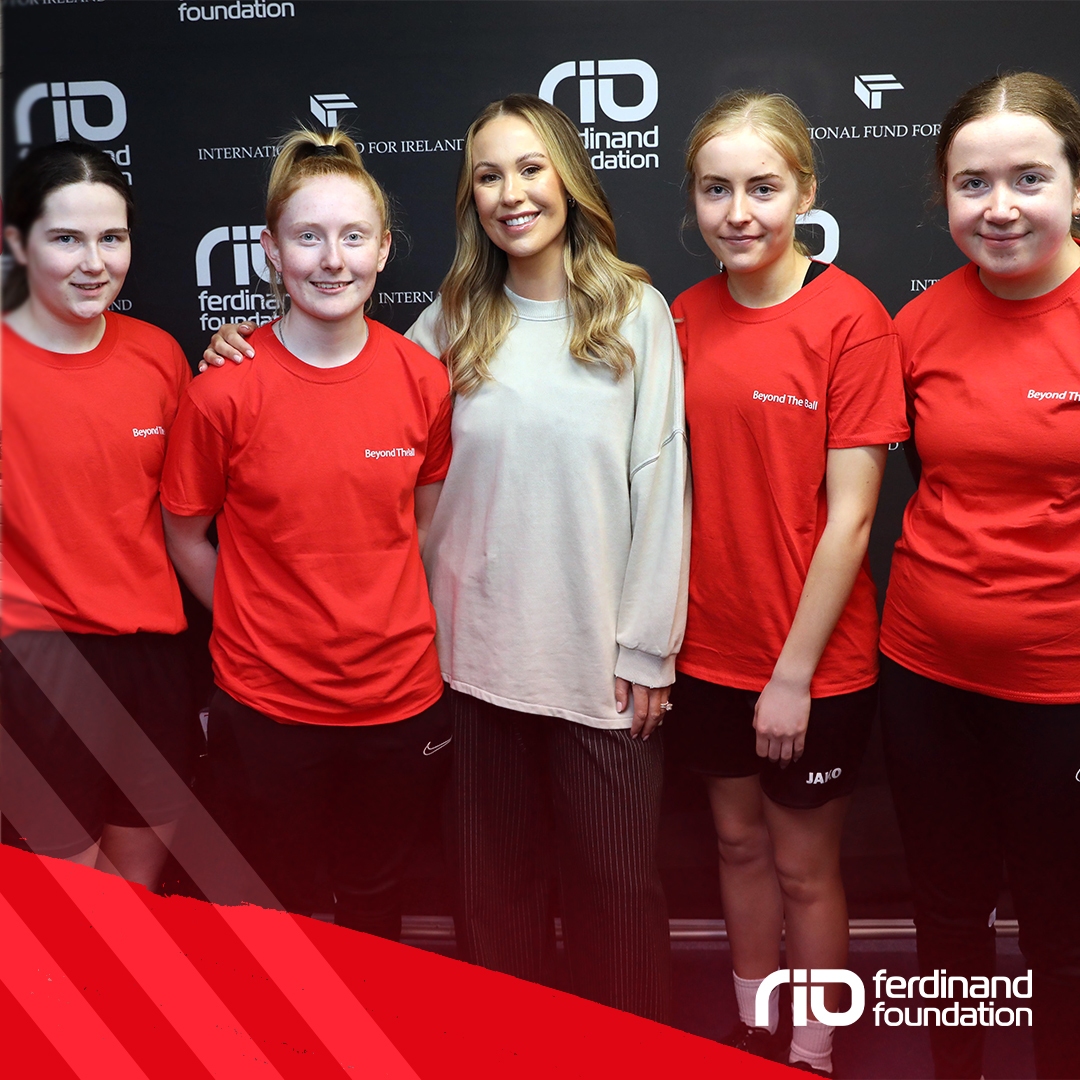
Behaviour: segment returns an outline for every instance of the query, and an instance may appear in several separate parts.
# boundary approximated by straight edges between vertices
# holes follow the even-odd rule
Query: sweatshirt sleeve
[[[686,617],[690,532],[690,482],[684,413],[683,372],[675,326],[662,296],[646,285],[631,333],[623,330],[635,349],[635,412],[629,467],[632,537],[618,617],[617,636],[619,651],[615,675],[651,687],[671,685],[675,677],[675,656],[681,646]]]
[[[444,350],[441,329],[441,298],[437,297],[420,315],[413,324],[406,332],[404,336],[418,345],[434,357],[441,358]]]

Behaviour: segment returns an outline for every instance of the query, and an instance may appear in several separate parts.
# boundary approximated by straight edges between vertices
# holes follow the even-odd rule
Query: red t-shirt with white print
[[[811,560],[827,520],[825,474],[828,449],[895,443],[907,437],[897,335],[887,312],[867,288],[832,265],[782,303],[758,310],[740,305],[730,296],[725,275],[711,277],[679,296],[673,304],[686,371],[686,407],[694,485],[689,599],[686,633],[677,669],[715,683],[759,692],[767,684],[791,627]],[[857,691],[874,683],[877,676],[877,617],[875,588],[865,558],[848,602],[827,645],[810,685],[813,698]]]
[[[2,633],[6,636],[23,629],[116,635],[140,632],[176,634],[186,627],[179,587],[165,547],[158,493],[168,435],[191,372],[180,346],[170,335],[149,323],[106,311],[104,336],[92,351],[74,354],[54,353],[35,346],[4,324],[2,429],[3,435]]]
[[[890,658],[927,678],[1002,699],[1039,703],[1080,702],[1080,270],[1052,292],[1029,300],[1005,300],[984,288],[973,263],[939,281],[907,305],[895,319],[904,347],[904,375],[916,445],[923,464],[919,487],[905,511],[902,534],[896,546],[882,624],[881,649]]]
[[[347,364],[326,370],[308,365],[284,349],[268,325],[253,334],[254,359],[208,372],[193,382],[182,404],[168,449],[161,500],[172,513],[189,516],[216,514],[220,547],[214,587],[214,619],[211,650],[217,684],[243,704],[279,720],[319,724],[359,725],[391,722],[418,714],[439,698],[443,686],[434,645],[435,618],[418,549],[413,489],[444,478],[451,457],[449,380],[444,365],[417,346],[380,324],[368,321],[369,338],[360,354]]]

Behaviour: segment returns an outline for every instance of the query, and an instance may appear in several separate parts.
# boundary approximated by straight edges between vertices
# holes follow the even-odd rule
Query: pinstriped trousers
[[[554,972],[555,939],[550,885],[553,868],[558,870],[565,947],[571,993],[661,1022],[669,1021],[671,998],[670,947],[667,908],[655,855],[664,767],[660,739],[631,740],[628,730],[595,729],[566,720],[508,710],[450,690],[454,737],[452,848],[456,867],[456,927],[459,959],[535,982],[552,984]]]

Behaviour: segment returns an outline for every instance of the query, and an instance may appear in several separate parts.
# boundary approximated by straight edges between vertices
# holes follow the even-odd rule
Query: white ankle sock
[[[740,1020],[749,1027],[756,1027],[755,1009],[756,994],[764,979],[743,979],[733,972],[736,999],[738,1005]],[[779,987],[775,987],[770,994],[769,1003],[769,1019],[768,1030],[771,1035],[776,1033],[778,1026],[779,1002]]]
[[[793,1028],[789,1058],[789,1062],[804,1061],[819,1070],[832,1072],[832,1044],[835,1027],[820,1022],[814,1019],[808,1019],[806,1026],[798,1026]]]

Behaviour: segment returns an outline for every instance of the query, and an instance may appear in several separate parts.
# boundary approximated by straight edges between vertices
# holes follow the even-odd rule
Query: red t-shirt
[[[1080,270],[1044,297],[1012,301],[995,297],[981,283],[974,263],[941,280],[906,306],[895,320],[905,348],[904,373],[916,443],[923,464],[919,488],[905,511],[902,534],[895,551],[883,619],[881,646],[883,653],[913,671],[943,683],[1008,700],[1042,703],[1080,702]]]
[[[354,725],[390,722],[418,714],[437,700],[443,688],[434,643],[435,618],[418,549],[413,499],[415,487],[442,480],[449,466],[451,401],[447,371],[435,358],[389,329],[369,320],[369,338],[362,352],[346,365],[324,370],[304,363],[281,346],[269,325],[252,336],[255,359],[210,372],[194,381],[182,403],[169,448],[162,485],[162,502],[174,514],[192,516],[218,514],[219,555],[215,580],[211,651],[217,684],[243,704],[277,719],[304,723]]]
[[[96,348],[84,353],[60,355],[37,347],[3,326],[3,635],[29,629],[117,635],[138,632],[178,633],[186,627],[178,585],[165,549],[158,492],[168,432],[191,373],[180,347],[170,335],[147,323],[107,311],[104,336]]]
[[[713,276],[682,294],[673,304],[686,371],[686,404],[694,488],[688,618],[677,669],[710,682],[759,692],[766,684],[789,632],[811,560],[827,519],[825,475],[827,449],[887,444],[907,438],[898,341],[888,314],[864,285],[831,266],[783,303],[763,309],[746,308],[731,298],[724,275]],[[877,612],[874,586],[865,559],[848,602],[828,643],[810,686],[814,698],[860,690],[876,681]]]

